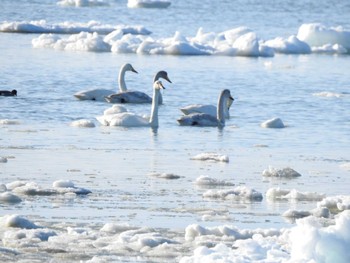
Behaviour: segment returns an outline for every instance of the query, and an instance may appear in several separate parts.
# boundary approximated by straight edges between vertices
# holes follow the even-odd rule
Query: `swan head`
[[[172,83],[168,76],[167,72],[165,71],[159,71],[156,75],[154,80],[156,81],[160,79],[158,78],[162,78],[166,80],[170,83]]]
[[[154,89],[158,90],[165,89],[165,88],[160,80],[158,80],[154,82],[153,87]]]
[[[135,73],[138,73],[133,67],[130,63],[125,64],[122,68],[125,70],[123,71],[131,71]]]

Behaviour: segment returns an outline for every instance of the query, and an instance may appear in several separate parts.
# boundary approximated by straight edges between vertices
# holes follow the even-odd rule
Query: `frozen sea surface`
[[[84,1],[80,4],[49,1],[6,1],[0,14],[0,27],[19,24],[33,30],[31,23],[45,25],[31,33],[0,33],[1,67],[0,90],[18,90],[18,97],[0,97],[0,261],[5,262],[202,262],[206,261],[252,262],[349,262],[349,182],[350,94],[349,67],[349,6],[346,2],[312,1],[304,4],[287,2],[278,6],[268,2],[245,2],[173,1],[167,9],[127,8],[127,1]],[[128,89],[152,93],[152,79],[157,71],[166,70],[172,83],[163,82],[166,88],[163,92],[164,104],[159,107],[159,129],[103,127],[95,118],[113,105],[106,102],[79,101],[72,95],[79,91],[94,88],[117,90],[118,71],[124,63],[131,63],[139,73],[125,75]],[[230,112],[231,117],[223,129],[208,127],[180,127],[175,120],[182,115],[180,108],[190,104],[216,104],[221,89],[230,89],[234,99]],[[186,56],[200,42],[208,50],[222,50],[224,42],[221,33],[244,26],[252,30],[232,47],[253,51],[269,40],[274,56],[255,56],[233,53],[214,55]],[[111,47],[118,45],[121,51],[140,47],[139,39],[153,38],[151,42],[144,42],[141,47],[166,48],[168,44],[183,48],[178,55],[153,52],[113,52]],[[125,104],[128,111],[149,116],[151,104]],[[311,38],[298,39],[298,29],[319,23]],[[263,125],[277,119],[282,122],[284,126]],[[292,52],[304,49],[306,42],[311,52]],[[101,46],[107,47],[107,53],[93,48]],[[111,42],[107,45],[103,42],[109,33]],[[198,37],[198,29],[202,27],[205,34]],[[81,27],[90,32],[78,34]],[[65,48],[52,48],[51,43]],[[121,30],[133,29],[133,34]],[[43,46],[33,47],[35,41]],[[253,32],[258,38],[251,38]]]

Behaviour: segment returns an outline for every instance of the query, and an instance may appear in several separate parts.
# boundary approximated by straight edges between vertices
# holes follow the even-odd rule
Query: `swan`
[[[160,90],[165,88],[160,80],[156,80],[153,85],[153,97],[151,109],[151,116],[149,117],[140,116],[130,112],[125,112],[114,114],[110,120],[106,121],[104,125],[108,126],[112,126],[135,127],[145,127],[158,128],[159,125],[158,120],[158,110]]]
[[[105,98],[107,102],[112,103],[152,103],[152,99],[150,96],[143,92],[139,91],[124,90],[120,92],[115,94],[110,95]],[[153,83],[157,81],[161,78],[165,79],[166,80],[170,83],[172,83],[170,80],[166,71],[159,71],[155,76],[153,82]],[[159,93],[159,104],[163,103],[162,95],[163,94]]]
[[[91,90],[87,90],[81,91],[73,95],[80,100],[88,100],[105,101],[105,97],[114,93],[114,91],[105,89],[93,89]],[[127,91],[127,89],[125,81],[125,74],[128,70],[135,73],[139,73],[132,67],[132,65],[128,63],[123,65],[120,69],[118,78],[119,90],[121,92]]]
[[[0,90],[0,96],[17,96],[17,90],[7,91],[9,90]]]
[[[211,115],[215,117],[217,114],[217,106],[213,105],[194,104],[184,107],[179,109],[186,115],[189,115],[193,113],[203,113]],[[226,107],[224,107],[224,115],[226,119],[230,119],[230,115],[229,110],[234,100],[235,99],[230,96],[227,100],[226,103]]]
[[[101,116],[97,116],[96,118],[100,123],[101,124],[105,126],[108,126],[112,119],[116,114],[121,114],[119,113],[127,112],[127,110],[125,107],[118,105],[113,105],[113,106],[105,110],[104,109],[104,114]]]
[[[226,89],[225,89],[221,91],[218,101],[217,110],[217,115],[215,116],[205,113],[193,113],[189,115],[186,115],[182,116],[177,120],[180,125],[185,126],[213,126],[224,127],[225,125],[225,108],[228,104],[228,100],[233,100],[233,99],[230,93],[230,90]]]

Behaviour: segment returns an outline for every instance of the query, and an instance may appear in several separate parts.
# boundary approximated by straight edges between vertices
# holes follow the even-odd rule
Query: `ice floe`
[[[221,155],[217,153],[201,153],[193,157],[191,157],[191,160],[210,161],[219,162],[224,162],[228,163],[229,161],[229,157],[226,155]]]
[[[76,127],[81,127],[90,128],[95,127],[95,123],[93,121],[85,119],[79,119],[81,120],[77,120],[70,123],[71,126]]]
[[[234,183],[229,182],[224,180],[221,180],[207,176],[202,175],[197,178],[194,183],[199,186],[234,186]]]
[[[0,124],[3,125],[16,125],[20,124],[20,122],[16,120],[4,119],[0,119]]]
[[[67,6],[84,7],[101,6],[107,6],[110,4],[102,0],[63,0],[57,2],[57,5],[62,6]]]
[[[46,196],[71,193],[79,195],[86,195],[92,192],[89,190],[84,188],[76,187],[72,181],[66,180],[59,180],[54,182],[52,188],[44,188],[40,186],[35,182],[19,181],[14,181],[5,185],[7,191],[13,194],[19,195],[38,196]]]
[[[212,190],[208,190],[204,193],[203,194],[203,198],[217,199],[232,200],[245,200],[256,201],[260,201],[264,198],[263,197],[262,193],[259,192],[254,189],[249,188],[244,186],[239,186],[232,189],[216,190],[210,189]]]
[[[147,175],[149,176],[162,179],[168,179],[170,180],[177,179],[181,178],[181,176],[171,173],[151,173]]]
[[[266,195],[267,199],[272,200],[279,200],[284,199],[288,200],[309,201],[318,201],[322,200],[325,196],[325,194],[321,194],[316,192],[301,192],[295,189],[287,190],[289,189],[282,189],[278,187],[276,188],[270,188],[266,193]]]
[[[116,30],[120,30],[124,34],[135,34],[148,35],[152,33],[142,26],[111,25],[107,24],[102,24],[99,22],[93,20],[86,23],[74,22],[65,22],[53,24],[48,23],[46,20],[36,20],[34,21],[13,21],[15,22],[5,21],[0,23],[0,32],[27,33],[40,33],[63,34],[78,34],[82,32],[104,34],[108,34]]]
[[[290,167],[288,167],[280,169],[269,166],[269,168],[264,170],[262,173],[262,176],[266,177],[270,177],[287,178],[292,178],[299,177],[302,175]]]
[[[127,7],[132,8],[166,8],[170,6],[171,4],[171,2],[170,1],[160,0],[128,0]]]
[[[261,127],[266,128],[285,128],[285,126],[283,122],[280,118],[273,118],[271,119],[270,119],[261,123]]]

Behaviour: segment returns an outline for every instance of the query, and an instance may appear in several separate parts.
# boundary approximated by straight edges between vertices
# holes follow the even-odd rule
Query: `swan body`
[[[0,90],[0,96],[7,96],[5,97],[12,96],[17,96],[17,90],[7,91],[9,90]]]
[[[101,116],[97,116],[96,118],[100,123],[101,124],[105,126],[108,126],[112,119],[113,119],[114,115],[119,114],[125,112],[127,112],[127,110],[125,107],[118,105],[113,105],[113,106],[105,110],[103,115]]]
[[[225,106],[226,108],[230,100],[234,101],[233,100],[232,96],[231,98],[230,90],[226,89],[224,89],[220,94],[218,101],[216,116],[206,113],[190,113],[192,114],[182,116],[177,120],[180,125],[185,126],[211,126],[224,127],[225,125]]]
[[[148,95],[146,93],[139,91],[125,90],[118,93],[110,95],[105,98],[107,102],[112,103],[152,103],[152,98]],[[155,76],[153,82],[153,83],[157,81],[161,78],[167,80],[170,84],[171,82],[166,71],[159,71]],[[163,104],[163,101],[161,93],[159,93],[159,98],[158,96],[159,104]]]
[[[106,89],[93,89],[91,90],[87,90],[81,91],[73,95],[78,99],[81,100],[90,100],[101,101],[105,101],[105,97],[106,97],[114,93],[114,91]],[[132,67],[132,65],[128,63],[122,66],[119,72],[118,81],[118,85],[120,93],[121,92],[128,90],[127,89],[125,81],[125,74],[128,70],[135,73],[139,73]]]
[[[217,106],[213,105],[193,104],[191,105],[189,105],[180,109],[185,115],[189,115],[193,113],[203,113],[211,115],[215,117],[217,114]],[[227,101],[226,106],[225,108],[224,106],[224,116],[227,120],[228,119],[230,118],[230,114],[229,111],[232,104],[234,100],[231,96]]]
[[[105,123],[102,125],[111,126],[136,127],[149,127],[156,128],[159,126],[158,119],[158,115],[159,97],[161,89],[165,89],[161,81],[154,81],[153,90],[153,96],[151,110],[151,116],[149,117],[142,116],[129,112],[125,112],[114,114],[112,116],[109,120],[105,119]]]

